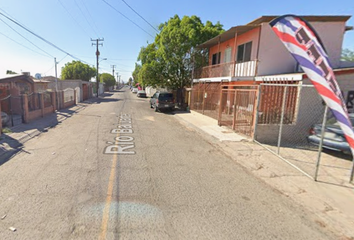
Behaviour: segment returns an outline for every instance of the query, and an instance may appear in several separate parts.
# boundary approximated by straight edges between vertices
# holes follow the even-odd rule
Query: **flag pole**
[[[352,151],[352,167],[350,177],[349,183],[352,183],[353,182],[354,174],[354,156]]]
[[[325,107],[325,109],[323,119],[321,131],[321,138],[319,146],[318,155],[317,160],[315,173],[314,178],[315,181],[317,181],[317,179],[319,168],[321,157],[323,142],[324,137],[325,133],[325,128],[327,116],[328,108],[327,104]]]

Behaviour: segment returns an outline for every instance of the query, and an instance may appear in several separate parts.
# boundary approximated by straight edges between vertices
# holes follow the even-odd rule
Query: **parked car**
[[[151,97],[150,102],[150,107],[155,109],[156,112],[160,110],[168,110],[173,111],[175,107],[175,101],[172,93],[164,92],[157,92]]]
[[[132,93],[137,93],[139,91],[138,88],[132,88]]]
[[[146,98],[146,92],[143,90],[139,90],[137,93],[137,97],[144,98]]]
[[[1,112],[1,116],[2,126],[4,127],[8,126],[10,122],[10,118],[8,114],[4,112]]]
[[[342,130],[341,129],[335,117],[331,117],[333,118],[328,119],[326,123],[324,136],[323,143],[323,148],[336,151],[340,151],[346,153],[350,153],[350,148],[348,143],[346,140]],[[320,143],[322,131],[322,124],[315,124],[310,130],[310,134],[307,138],[310,144],[317,145],[317,147]],[[354,126],[354,114],[349,114],[349,118],[353,126]]]

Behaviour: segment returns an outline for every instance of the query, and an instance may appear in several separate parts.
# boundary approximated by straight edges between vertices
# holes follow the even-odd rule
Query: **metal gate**
[[[23,101],[22,96],[12,96],[10,93],[9,95],[1,99],[0,100],[1,109],[2,123],[2,127],[12,127],[21,124],[23,121]]]
[[[218,122],[219,126],[226,126],[232,128],[235,132],[246,135],[246,136],[253,137],[255,126],[255,117],[257,106],[257,96],[259,92],[259,87],[256,85],[221,85],[220,106],[219,111]]]
[[[194,85],[192,90],[191,109],[200,113],[204,115],[206,115],[215,119],[218,119],[219,106],[220,90],[221,83],[209,82],[198,82],[200,83]]]

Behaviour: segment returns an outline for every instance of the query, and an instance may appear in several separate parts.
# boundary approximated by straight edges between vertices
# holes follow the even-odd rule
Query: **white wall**
[[[98,91],[99,95],[100,95],[104,93],[104,84],[100,82],[99,85],[99,93]]]
[[[70,88],[74,89],[79,88],[80,90],[81,91],[77,91],[78,97],[80,100],[80,102],[83,101],[82,83],[82,80],[59,80],[57,81],[58,85],[58,90],[64,90],[68,88]],[[56,83],[55,81],[48,83],[48,88],[53,89],[51,90],[56,90]]]
[[[270,75],[295,72],[294,71],[296,64],[294,59],[273,31],[268,23],[263,23],[262,25],[259,55],[258,75]],[[345,22],[310,22],[320,37],[328,54],[331,64],[333,68],[340,68],[340,59],[344,35],[345,26]]]
[[[261,33],[258,60],[259,60],[258,67],[258,75],[262,76],[263,75],[270,75],[277,74],[294,72],[295,61],[283,44],[275,34],[268,23],[263,23],[261,27]]]
[[[156,93],[158,91],[162,92],[163,91],[170,91],[166,88],[155,88],[148,86],[150,87],[146,87],[145,90],[146,93],[148,97],[150,97],[154,95],[154,93]]]

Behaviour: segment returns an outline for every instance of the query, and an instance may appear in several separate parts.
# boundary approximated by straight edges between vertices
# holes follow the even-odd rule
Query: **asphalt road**
[[[139,99],[127,89],[119,92],[113,92],[47,132],[27,142],[21,152],[0,167],[0,239],[133,239],[218,239],[222,240],[249,239],[312,239],[335,239],[335,237],[316,224],[313,216],[291,201],[256,178],[234,162],[219,149],[196,132],[180,124],[174,113],[155,113],[149,106],[148,99]],[[16,231],[11,231],[8,227],[15,227]]]

